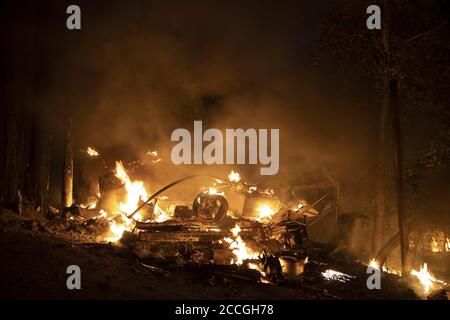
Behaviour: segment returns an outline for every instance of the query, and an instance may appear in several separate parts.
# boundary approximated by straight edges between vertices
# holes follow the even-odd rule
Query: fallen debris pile
[[[289,197],[281,201],[276,188],[256,186],[243,182],[239,174],[232,171],[228,181],[214,177],[205,177],[215,182],[199,191],[191,204],[181,201],[169,201],[163,194],[167,189],[198,176],[188,177],[175,181],[149,196],[142,181],[132,181],[121,162],[116,162],[115,174],[106,174],[100,178],[98,195],[92,197],[93,201],[85,205],[74,205],[61,211],[53,208],[47,218],[35,220],[9,212],[2,215],[2,228],[19,228],[28,230],[33,233],[43,233],[75,243],[101,243],[129,249],[137,258],[139,264],[151,272],[166,275],[175,271],[196,274],[211,286],[226,285],[231,282],[248,282],[307,290],[313,296],[337,299],[347,297],[346,290],[367,291],[367,267],[336,244],[338,190],[335,182],[329,179],[313,179],[309,177],[288,188]],[[393,295],[410,298],[418,297],[395,274],[383,273],[384,279],[389,283],[381,295]],[[428,285],[427,296],[434,294],[425,278],[417,276],[424,287]],[[442,287],[445,293],[446,283],[442,282]],[[315,200],[308,203],[307,198]]]

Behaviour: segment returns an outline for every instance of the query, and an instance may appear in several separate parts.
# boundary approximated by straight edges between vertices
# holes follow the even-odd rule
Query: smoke
[[[144,2],[102,1],[93,3],[86,1],[79,4],[82,11],[82,30],[65,36],[66,55],[61,57],[62,64],[55,71],[55,77],[67,73],[69,90],[56,86],[49,90],[59,96],[63,91],[70,103],[74,120],[74,134],[77,151],[90,145],[98,149],[107,167],[111,168],[116,160],[122,160],[126,163],[138,159],[149,165],[148,150],[157,150],[163,161],[156,164],[146,178],[154,184],[161,185],[186,174],[201,173],[225,177],[233,168],[245,177],[256,182],[280,181],[294,178],[306,172],[329,166],[339,169],[339,165],[350,167],[348,160],[356,162],[367,155],[367,141],[361,138],[352,146],[344,145],[340,133],[345,125],[341,120],[345,104],[332,98],[332,84],[316,80],[327,75],[321,70],[311,69],[311,57],[318,41],[318,25],[326,7],[322,5],[296,1],[277,3],[214,1],[158,1]],[[280,128],[280,172],[274,177],[259,176],[259,165],[219,166],[172,165],[170,161],[170,133],[177,128],[192,130],[194,120],[202,120],[205,128]],[[93,173],[87,163],[82,170],[82,179],[92,176],[96,177],[103,167],[97,164]]]

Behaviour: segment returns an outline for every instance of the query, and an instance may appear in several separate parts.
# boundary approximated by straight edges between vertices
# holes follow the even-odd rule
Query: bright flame
[[[127,192],[127,196],[126,203],[120,203],[119,210],[127,214],[131,214],[137,207],[141,198],[144,202],[148,198],[146,190],[142,181],[136,181],[132,182],[125,170],[121,161],[116,161],[116,176],[124,183]]]
[[[108,241],[114,242],[120,239],[127,228],[128,227],[124,224],[120,224],[114,221],[111,221],[110,224],[110,231],[113,235],[113,236],[106,239]]]
[[[234,239],[227,237],[224,238],[224,241],[228,243],[230,248],[235,256],[237,261],[232,260],[231,263],[234,263],[238,265],[242,264],[244,260],[258,259],[260,254],[256,252],[247,247],[245,243],[242,239],[239,234],[242,229],[237,225],[231,230],[233,235]]]
[[[241,178],[240,177],[239,173],[232,171],[231,172],[228,176],[229,181],[234,182],[239,182]]]
[[[448,238],[446,238],[445,249],[446,252],[449,252],[450,250],[450,239]]]
[[[410,274],[418,278],[420,282],[423,287],[423,291],[426,295],[427,294],[433,289],[435,282],[439,282],[432,274],[428,272],[428,268],[426,263],[424,263],[424,265],[420,267],[420,268],[419,272],[413,269]]]
[[[265,204],[257,208],[259,215],[257,218],[258,221],[264,222],[270,220],[271,218],[275,213],[275,211],[267,205]]]
[[[322,276],[326,279],[329,280],[333,280],[341,282],[347,282],[351,280],[352,278],[356,278],[355,277],[330,269],[329,269],[324,272],[322,272]]]
[[[153,151],[150,150],[145,153],[149,156],[157,157],[158,156],[158,152],[156,151],[157,150]]]
[[[208,194],[212,195],[216,195],[217,193],[217,192],[216,188],[210,187],[208,191]]]
[[[156,204],[154,208],[154,216],[153,220],[156,222],[160,223],[170,219],[170,215],[166,212],[163,210]]]
[[[80,207],[84,209],[95,209],[97,205],[97,202],[93,202],[89,204],[80,204]]]
[[[224,195],[224,192],[221,192],[217,191],[217,189],[213,187],[209,187],[209,190],[204,192],[208,193],[210,195]]]
[[[384,272],[391,274],[393,274],[401,276],[401,272],[394,269],[389,269],[385,266],[387,265],[383,265],[381,269]],[[367,265],[376,269],[380,269],[380,266],[378,262],[374,257],[373,259],[371,259]]]
[[[116,161],[116,171],[115,175],[124,183],[127,194],[126,201],[119,204],[119,212],[120,218],[118,223],[117,220],[108,217],[108,213],[103,210],[100,211],[100,217],[107,218],[110,222],[110,231],[113,236],[106,239],[108,241],[118,241],[126,230],[131,231],[134,227],[134,220],[143,221],[143,217],[137,212],[132,219],[127,218],[127,215],[131,214],[139,206],[139,200],[146,201],[148,197],[143,181],[132,181],[128,175],[121,161]],[[162,222],[170,219],[170,215],[165,212],[157,205],[155,204],[153,220],[156,222]]]
[[[86,151],[86,152],[89,156],[94,157],[99,156],[98,150],[97,152],[94,148],[90,147],[88,147]]]
[[[376,269],[380,269],[380,266],[374,257],[369,263],[369,266]]]
[[[299,203],[296,208],[295,211],[297,212],[301,210],[305,205],[303,203]]]

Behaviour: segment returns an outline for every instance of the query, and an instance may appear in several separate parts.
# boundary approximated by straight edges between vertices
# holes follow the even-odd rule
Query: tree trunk
[[[379,126],[377,166],[375,186],[375,196],[376,208],[374,220],[374,228],[372,242],[372,251],[373,255],[376,255],[382,247],[384,238],[384,223],[386,212],[385,194],[386,180],[386,141],[387,119],[389,111],[390,98],[389,95],[389,77],[386,73],[383,83],[383,93],[381,109],[379,121]],[[390,57],[390,14],[389,1],[385,0],[382,21],[382,42],[386,57]]]
[[[64,137],[64,162],[63,175],[62,198],[62,207],[66,208],[70,207],[73,203],[73,156],[72,133],[72,120],[70,116],[65,120]]]
[[[399,228],[402,274],[406,275],[408,271],[408,240],[407,221],[405,213],[405,208],[403,182],[403,170],[402,147],[398,95],[398,83],[396,77],[394,63],[392,57],[392,52],[390,40],[391,24],[391,17],[390,0],[384,0],[384,12],[383,24],[382,41],[386,56],[386,66],[383,91],[383,102],[380,125],[380,151],[379,157],[380,161],[379,177],[380,181],[377,185],[377,211],[375,220],[373,248],[379,251],[383,238],[384,210],[380,210],[385,206],[384,194],[382,194],[384,188],[383,184],[385,168],[384,153],[386,152],[385,143],[385,131],[387,110],[391,110],[392,120],[392,137],[394,150],[394,169],[397,213]]]
[[[408,236],[407,219],[405,209],[405,207],[403,177],[403,157],[400,117],[398,98],[398,81],[394,79],[390,81],[390,92],[392,116],[392,130],[393,136],[394,158],[395,178],[396,200],[400,239],[400,245],[402,269],[402,274],[404,275],[408,274],[409,269],[408,262],[408,249],[409,245]]]
[[[3,129],[1,175],[2,182],[1,189],[1,199],[3,203],[12,208],[17,208],[20,193],[24,193],[27,169],[29,162],[29,156],[32,119],[33,102],[35,95],[33,82],[34,78],[34,66],[33,61],[34,45],[33,34],[31,26],[33,16],[29,5],[25,5],[20,9],[25,21],[18,21],[5,15],[5,22],[7,26],[14,25],[16,33],[13,39],[12,35],[4,34],[5,49],[2,53],[5,60],[3,67],[4,90],[2,111],[5,125]],[[13,16],[19,13],[18,8],[10,8],[5,5],[8,12]]]
[[[2,156],[0,160],[0,202],[19,211],[22,203],[27,203],[39,207],[44,211],[47,207],[50,169],[50,152],[49,143],[50,133],[48,117],[49,115],[47,103],[42,104],[42,97],[37,93],[44,90],[47,73],[46,64],[36,63],[47,56],[47,43],[40,36],[42,29],[42,20],[37,18],[40,14],[38,5],[32,1],[26,1],[18,5],[11,2],[1,4],[1,13],[8,12],[3,14],[0,22],[5,24],[1,32],[5,48],[2,52],[1,77],[4,83],[0,102],[1,108],[0,152]],[[16,29],[14,33],[6,32],[12,28]]]

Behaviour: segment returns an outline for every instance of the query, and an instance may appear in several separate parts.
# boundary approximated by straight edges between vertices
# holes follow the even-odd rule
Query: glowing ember
[[[156,151],[152,151],[150,150],[145,153],[149,156],[157,157],[158,156],[158,152]]]
[[[266,222],[270,221],[271,217],[275,214],[275,211],[267,205],[265,204],[257,208],[259,215],[257,218],[257,220],[262,222]]]
[[[446,238],[445,249],[446,252],[449,252],[450,250],[450,239]]]
[[[84,209],[95,209],[97,204],[97,202],[93,202],[89,204],[80,204],[80,207]]]
[[[234,182],[239,182],[241,178],[240,177],[239,173],[232,171],[231,172],[228,176],[229,181]]]
[[[89,156],[94,157],[99,156],[99,154],[94,148],[90,147],[89,146],[86,150],[86,152]]]
[[[353,278],[355,278],[355,277],[330,269],[329,269],[324,272],[322,272],[322,276],[327,280],[332,280],[341,282],[345,282],[344,283],[349,281]]]
[[[158,156],[158,152],[156,151],[152,151],[150,150],[146,152],[146,155],[154,159],[151,160],[153,164],[157,163],[163,160],[159,157]]]
[[[245,243],[242,239],[239,234],[242,229],[237,225],[230,231],[232,231],[234,239],[227,237],[224,238],[224,241],[229,244],[229,246],[236,258],[236,262],[234,259],[230,262],[233,264],[241,265],[244,260],[258,259],[259,253],[256,252],[247,247]]]

